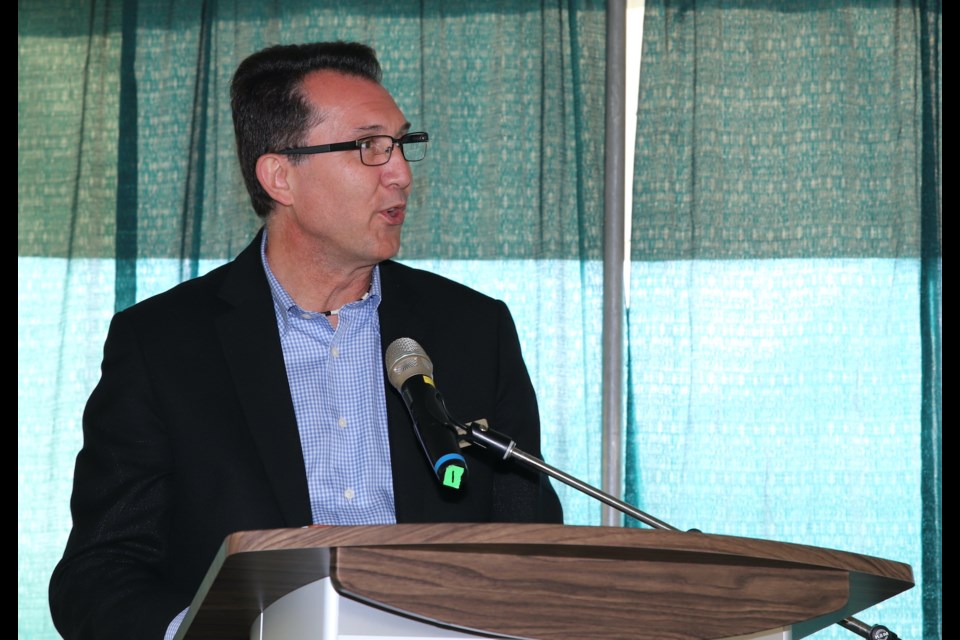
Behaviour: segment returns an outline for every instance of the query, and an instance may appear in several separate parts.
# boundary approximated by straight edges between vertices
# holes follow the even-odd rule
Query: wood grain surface
[[[236,533],[227,538],[190,610],[188,638],[248,638],[250,626],[261,610],[286,593],[328,575],[342,594],[380,607],[446,625],[511,637],[554,639],[724,638],[793,624],[794,637],[801,637],[914,586],[909,565],[853,553],[795,544],[697,533],[553,525],[439,524],[354,527],[319,527]]]

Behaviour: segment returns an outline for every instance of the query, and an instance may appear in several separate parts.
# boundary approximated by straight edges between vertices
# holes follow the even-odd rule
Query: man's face
[[[284,231],[294,234],[301,246],[318,253],[315,257],[338,269],[350,269],[370,266],[393,256],[399,251],[401,230],[412,179],[411,171],[399,148],[395,148],[388,163],[377,167],[362,164],[359,151],[351,150],[305,156],[298,165],[286,160],[292,205],[273,214],[289,216],[283,221]],[[305,77],[302,90],[306,98],[324,120],[309,131],[303,146],[338,143],[374,135],[388,135],[399,139],[410,127],[389,93],[381,86],[369,80],[330,71],[318,71]]]

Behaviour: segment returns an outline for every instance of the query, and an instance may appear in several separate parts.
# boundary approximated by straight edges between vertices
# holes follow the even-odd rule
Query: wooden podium
[[[545,639],[684,639],[729,638],[782,628],[798,639],[914,586],[911,568],[905,564],[862,555],[801,545],[727,536],[652,530],[552,525],[434,524],[350,527],[318,527],[235,533],[226,539],[197,594],[178,637],[247,639],[260,612],[297,589],[326,578],[339,595],[408,617],[482,635]]]

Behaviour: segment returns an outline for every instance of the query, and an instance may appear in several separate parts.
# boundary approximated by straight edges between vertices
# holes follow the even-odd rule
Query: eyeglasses
[[[409,162],[416,162],[424,159],[429,139],[428,133],[424,132],[407,133],[398,139],[388,135],[367,136],[354,141],[286,149],[275,152],[284,155],[302,155],[317,154],[340,151],[359,150],[362,164],[369,166],[377,166],[386,164],[390,159],[394,148],[399,146],[404,159]]]

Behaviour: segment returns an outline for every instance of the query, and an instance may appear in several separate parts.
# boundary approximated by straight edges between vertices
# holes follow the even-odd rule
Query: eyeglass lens
[[[404,158],[409,162],[415,162],[424,159],[427,145],[425,141],[406,139],[406,136],[395,142],[391,136],[372,136],[362,140],[359,146],[362,160],[365,164],[374,166],[384,164],[388,162],[394,147],[399,145]]]

